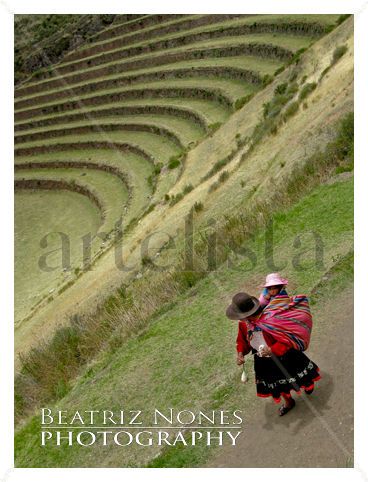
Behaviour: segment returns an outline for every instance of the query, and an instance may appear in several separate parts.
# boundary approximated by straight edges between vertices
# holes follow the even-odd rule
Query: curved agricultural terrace
[[[16,288],[16,323],[26,319],[42,304],[50,301],[82,275],[86,253],[80,240],[88,233],[93,240],[90,247],[90,266],[112,246],[120,219],[127,232],[134,230],[141,219],[159,203],[166,203],[168,194],[184,174],[188,154],[257,93],[293,59],[336,25],[338,15],[146,15],[130,21],[115,24],[99,33],[78,49],[67,54],[59,64],[39,71],[15,90]],[[65,234],[70,244],[67,266],[61,263],[60,234]],[[204,158],[201,169],[210,172],[212,161]],[[46,264],[40,261],[45,252],[49,253]],[[193,186],[201,182],[199,177],[192,182]],[[93,236],[103,232],[107,238]]]

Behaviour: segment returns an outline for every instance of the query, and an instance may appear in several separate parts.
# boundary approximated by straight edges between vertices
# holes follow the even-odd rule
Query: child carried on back
[[[263,286],[263,290],[260,296],[259,301],[262,308],[266,307],[269,303],[275,296],[282,295],[288,295],[288,294],[285,288],[288,283],[287,279],[283,278],[277,273],[271,273],[266,276],[266,280]]]

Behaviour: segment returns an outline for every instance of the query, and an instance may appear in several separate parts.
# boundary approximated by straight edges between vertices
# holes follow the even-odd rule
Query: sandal
[[[296,403],[294,399],[292,399],[292,405],[288,407],[284,405],[282,405],[279,409],[279,415],[282,416],[288,413],[294,407]]]

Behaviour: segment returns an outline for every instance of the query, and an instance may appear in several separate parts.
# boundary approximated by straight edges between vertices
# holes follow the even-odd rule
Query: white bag
[[[246,383],[248,381],[248,377],[245,371],[245,364],[243,364],[243,368],[241,377],[241,381],[242,383]]]

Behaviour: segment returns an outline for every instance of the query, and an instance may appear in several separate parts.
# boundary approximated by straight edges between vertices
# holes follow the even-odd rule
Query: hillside
[[[153,464],[168,466],[203,465],[212,454],[159,453],[156,446],[138,453],[134,447],[123,455],[116,449],[63,450],[43,449],[37,445],[38,417],[31,414],[43,403],[65,408],[88,407],[150,406],[234,407],[244,403],[235,384],[239,374],[233,362],[234,332],[222,313],[233,292],[241,288],[254,292],[274,261],[292,280],[291,288],[309,293],[343,261],[346,274],[350,273],[352,241],[352,126],[353,96],[353,19],[335,15],[182,15],[172,18],[150,16],[121,23],[100,32],[93,40],[64,56],[60,63],[39,73],[16,90],[15,105],[16,267],[16,352],[23,354],[17,361],[16,396],[18,429],[17,466],[139,466]],[[69,238],[70,249],[63,248],[64,266],[60,266],[60,240]],[[94,238],[88,249],[81,250],[81,239],[89,232]],[[266,253],[272,220],[273,254]],[[252,403],[253,391],[248,386],[245,399]],[[321,300],[315,296],[316,311],[322,310]]]
[[[201,281],[187,294],[178,296],[178,301],[163,314],[151,319],[149,328],[142,334],[119,346],[112,342],[109,350],[80,377],[70,392],[59,401],[55,408],[72,412],[77,407],[81,412],[90,408],[118,410],[123,406],[150,412],[155,408],[173,407],[178,410],[188,406],[194,409],[214,409],[220,407],[226,411],[241,407],[248,415],[255,403],[252,383],[244,387],[239,383],[239,371],[234,362],[234,343],[237,325],[232,326],[223,316],[224,307],[234,290],[240,288],[254,290],[254,283],[262,278],[263,263],[259,263],[251,272],[246,257],[232,269],[224,266],[216,271],[216,277],[208,277]],[[325,249],[326,268],[332,265],[334,258],[346,259],[344,270],[338,271],[337,284],[334,276],[327,276],[332,279],[319,293],[322,299],[340,291],[351,278],[351,260],[348,254],[353,242],[352,221],[352,180],[319,188],[289,211],[281,212],[275,219],[276,258],[285,262],[285,255],[291,248],[290,243],[296,233],[301,232],[306,224],[329,241]],[[139,446],[126,447],[122,454],[122,447],[64,447],[61,457],[60,449],[54,446],[47,448],[39,446],[39,414],[18,431],[16,441],[17,467],[35,466],[40,467],[110,467],[119,466],[132,467],[145,465],[160,454],[160,447],[149,447],[143,452]],[[203,463],[212,453],[201,445],[201,449],[178,449],[164,453],[154,466],[191,466]],[[300,291],[312,291],[314,280],[321,278],[321,271],[316,267],[305,272],[294,270],[288,265],[288,274]],[[259,232],[251,246],[261,260],[264,247],[263,232]],[[314,334],[317,340],[329,321],[322,322],[318,305],[314,309],[318,322]],[[333,456],[344,466],[348,458],[337,449]],[[335,224],[332,212],[339,213],[339,223]],[[324,349],[323,344],[315,354],[320,357]],[[247,420],[243,428],[247,437]],[[247,459],[241,463],[253,463]],[[270,405],[269,413],[274,415]],[[248,371],[251,365],[248,359]],[[314,299],[319,302],[317,294]]]
[[[64,55],[87,42],[92,41],[93,37],[98,36],[98,32],[105,29],[114,22],[114,26],[126,21],[136,19],[140,15],[87,15],[37,14],[31,15],[15,14],[14,19],[14,80],[16,85],[27,80],[31,75],[35,75],[39,69],[49,66],[62,59]]]
[[[248,141],[261,116],[263,103],[271,99],[276,85],[285,81],[293,69],[293,64],[231,116],[230,99],[222,101],[224,91],[208,88],[214,99],[197,98],[195,87],[168,90],[166,99],[161,88],[147,89],[147,79],[140,90],[135,82],[134,89],[123,90],[119,95],[159,95],[158,99],[124,100],[119,107],[114,93],[113,106],[106,108],[106,97],[97,90],[90,102],[97,102],[101,96],[105,104],[83,114],[77,106],[52,102],[61,113],[39,117],[37,105],[39,96],[30,97],[34,107],[19,107],[27,100],[27,92],[51,86],[49,81],[30,84],[16,91],[16,179],[27,179],[28,173],[34,176],[34,169],[43,169],[39,179],[47,177],[51,167],[56,172],[68,168],[76,183],[89,190],[91,201],[89,209],[109,237],[104,241],[97,238],[91,248],[93,270],[88,271],[88,262],[83,265],[81,243],[77,245],[72,241],[79,236],[71,230],[67,233],[78,252],[70,261],[65,270],[40,271],[36,259],[27,256],[29,243],[23,260],[22,240],[27,236],[27,231],[15,232],[20,245],[17,251],[17,258],[23,269],[34,274],[37,280],[27,278],[21,269],[16,271],[16,298],[17,346],[23,348],[23,341],[30,342],[29,330],[36,332],[63,320],[74,314],[76,305],[83,311],[82,305],[90,308],[107,289],[120,286],[123,280],[133,274],[114,269],[114,256],[108,252],[114,232],[111,228],[113,217],[105,230],[106,212],[110,211],[111,201],[95,190],[77,168],[88,169],[88,179],[94,179],[101,170],[108,171],[111,178],[120,179],[119,207],[126,233],[125,246],[134,267],[134,275],[139,271],[139,241],[160,225],[160,229],[173,233],[171,217],[182,219],[195,201],[205,201],[207,207],[200,217],[203,222],[217,212],[211,201],[214,197],[207,191],[215,175],[211,170],[220,160],[231,169],[249,148]],[[321,126],[328,126],[340,111],[347,109],[349,98],[343,100],[345,107],[334,99],[340,92],[331,90],[334,80],[332,76],[321,81],[321,94],[330,93],[326,100],[312,105],[301,118],[303,123],[308,124],[308,119],[329,104],[330,121],[321,120]],[[334,47],[330,45],[317,68],[311,65],[299,79],[299,85],[306,74],[305,84],[314,82],[330,62]],[[245,196],[235,176],[231,176],[225,187],[216,193],[216,198],[232,190],[233,202],[237,203]],[[165,199],[178,195],[187,184],[197,188],[173,207]],[[315,126],[314,136],[306,136],[295,144],[304,143],[303,156],[314,148],[319,127]],[[254,55],[250,60],[258,63],[258,72],[270,76],[270,70],[262,70],[270,61],[267,57]],[[290,133],[290,123],[273,140],[275,153]],[[290,104],[297,96],[295,80],[283,100]],[[74,227],[79,226],[78,212],[72,209],[67,215]],[[48,241],[50,250],[60,248],[60,238],[56,237]],[[274,28],[285,27],[285,16],[276,16]],[[74,127],[74,120],[90,113],[93,117]],[[299,34],[297,38],[298,47],[309,43],[309,38]],[[204,75],[201,86],[221,81]],[[40,254],[46,251],[39,247],[40,237],[30,240]],[[294,150],[295,158],[288,160],[289,166],[299,161],[300,151]],[[245,180],[250,187],[259,183],[259,169],[255,179]],[[237,81],[224,79],[223,86],[232,89]],[[244,98],[237,86],[232,100]],[[262,18],[256,26],[261,27],[270,22],[270,18]],[[218,61],[239,61],[239,57],[229,56]],[[250,17],[241,20],[246,28],[254,20]],[[151,243],[159,246],[162,242],[157,234]],[[347,65],[342,58],[335,68],[342,69]],[[167,49],[159,62],[167,62],[169,53]],[[244,88],[247,93],[253,84],[244,80]],[[39,232],[48,232],[42,227],[45,217],[41,217]],[[247,36],[243,36],[239,44],[247,46]],[[323,16],[324,22],[334,20],[338,17]],[[290,34],[289,42],[295,50],[294,36]],[[214,23],[215,32],[227,31]],[[186,81],[199,85],[197,76]],[[276,57],[274,67],[279,69],[282,64]],[[52,191],[47,190],[42,196],[54,197]],[[217,207],[229,205],[220,198]],[[195,98],[176,98],[184,93]],[[151,27],[149,30],[153,36],[159,29]],[[66,206],[71,195],[64,192]],[[213,175],[207,180],[200,182],[208,173]],[[243,57],[244,66],[248,66],[248,57]],[[219,129],[206,135],[206,129]],[[163,87],[173,81],[162,80]],[[53,256],[58,258],[60,266],[60,255],[57,251]],[[136,222],[146,212],[138,227]],[[98,213],[98,205],[103,206],[102,213]],[[51,255],[48,265],[55,264]],[[62,222],[57,230],[64,232]],[[297,136],[302,136],[304,132],[302,127]],[[251,159],[245,163],[256,166]],[[263,161],[267,163],[271,160],[263,156]],[[217,95],[221,95],[220,102],[215,100]],[[317,91],[312,94],[312,99],[317,97]],[[203,121],[198,128],[198,117]],[[229,42],[226,35],[222,42]],[[128,189],[128,201],[124,201]],[[33,213],[31,203],[26,202]],[[217,57],[210,62],[217,63]],[[84,267],[86,272],[80,276]]]

